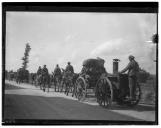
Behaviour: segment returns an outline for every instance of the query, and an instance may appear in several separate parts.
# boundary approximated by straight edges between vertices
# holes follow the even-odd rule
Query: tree
[[[29,59],[29,53],[31,49],[30,45],[29,44],[28,42],[26,45],[24,56],[23,58],[22,56],[23,64],[22,62],[22,67],[25,71],[26,70],[28,62],[29,62],[28,57]]]
[[[145,83],[150,76],[150,73],[143,69],[140,69],[139,73],[138,74],[138,81],[142,83]]]

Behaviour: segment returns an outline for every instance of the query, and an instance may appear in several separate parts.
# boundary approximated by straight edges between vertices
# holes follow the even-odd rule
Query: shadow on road
[[[80,102],[67,99],[63,98],[53,97],[33,96],[29,96],[21,95],[22,96],[16,95],[7,95],[5,96],[4,113],[4,118],[2,119],[61,119],[72,120],[70,119],[79,120],[114,120],[119,121],[117,120],[124,121],[143,121],[142,119],[138,119],[138,118],[126,115],[120,114],[116,112],[108,111],[108,109],[102,109],[101,107],[97,106],[93,106],[85,104],[80,103]]]
[[[112,110],[132,110],[140,112],[145,111],[155,111],[155,106],[151,106],[141,105],[137,105],[133,107],[124,106],[114,105],[109,109]]]
[[[155,111],[155,107],[154,105],[152,106],[142,105],[140,104],[136,106],[132,107],[125,106],[121,106],[116,104],[114,104],[109,108],[106,109],[115,110],[131,110],[140,112],[147,111]],[[31,92],[30,97],[31,95],[33,96],[37,96],[50,97],[56,97],[51,95],[45,95],[47,94],[45,93],[50,94],[48,93],[53,94],[57,93],[55,94],[59,93],[54,91],[56,90],[53,87],[49,89],[49,92],[47,92],[41,94],[43,95],[32,93]],[[85,98],[84,102],[88,102],[93,103],[97,102],[95,96],[91,94],[89,95],[87,95],[86,100]],[[13,89],[23,89],[25,88],[14,86],[15,85],[6,84],[5,87],[6,90]],[[69,97],[71,97],[73,99],[71,96],[73,95],[70,93],[69,93],[68,98],[63,98],[67,96],[65,94],[64,97],[61,96],[63,99],[70,99]],[[34,88],[30,89],[32,90],[40,90],[40,88],[38,87]],[[18,93],[20,94],[16,94],[19,95],[28,95],[25,93]],[[60,92],[62,93],[59,92],[62,96],[63,93],[64,95],[64,92]],[[56,96],[60,98],[60,94]]]

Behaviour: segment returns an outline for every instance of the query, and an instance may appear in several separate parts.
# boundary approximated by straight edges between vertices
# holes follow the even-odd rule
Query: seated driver
[[[54,77],[57,76],[59,76],[57,77],[61,76],[61,70],[58,64],[57,64],[54,70],[54,71],[53,75],[54,73]]]
[[[74,71],[73,67],[70,63],[69,61],[68,64],[66,67],[65,71],[68,72],[74,73]]]

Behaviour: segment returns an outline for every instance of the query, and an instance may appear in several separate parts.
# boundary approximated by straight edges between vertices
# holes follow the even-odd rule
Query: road
[[[4,119],[49,119],[56,120],[54,119],[63,120],[106,120],[127,121],[155,121],[155,111],[154,106],[149,106],[139,105],[133,108],[128,108],[124,106],[119,106],[114,104],[110,109],[100,107],[97,103],[96,104],[95,98],[87,98],[85,102],[80,102],[76,99],[70,96],[67,96],[62,93],[54,92],[52,88],[49,93],[47,92],[42,92],[40,89],[28,84],[24,84],[18,85],[14,82],[5,81],[7,84],[4,85],[8,87],[6,87],[5,92],[4,115]]]

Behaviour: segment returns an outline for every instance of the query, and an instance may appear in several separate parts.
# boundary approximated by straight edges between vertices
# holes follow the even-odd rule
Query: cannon
[[[83,100],[86,98],[88,91],[86,90],[91,89],[93,89],[96,98],[99,105],[104,107],[108,107],[110,106],[115,102],[120,105],[124,105],[133,106],[138,104],[141,97],[141,91],[139,83],[137,83],[136,87],[135,96],[135,100],[133,101],[128,101],[129,94],[128,75],[126,74],[119,74],[118,71],[118,64],[120,60],[118,59],[114,59],[113,62],[113,72],[112,74],[108,73],[107,72],[104,66],[105,61],[103,59],[99,58],[95,59],[88,59],[83,62],[83,67],[81,72],[79,76],[76,81],[76,91],[75,95],[78,100]]]

